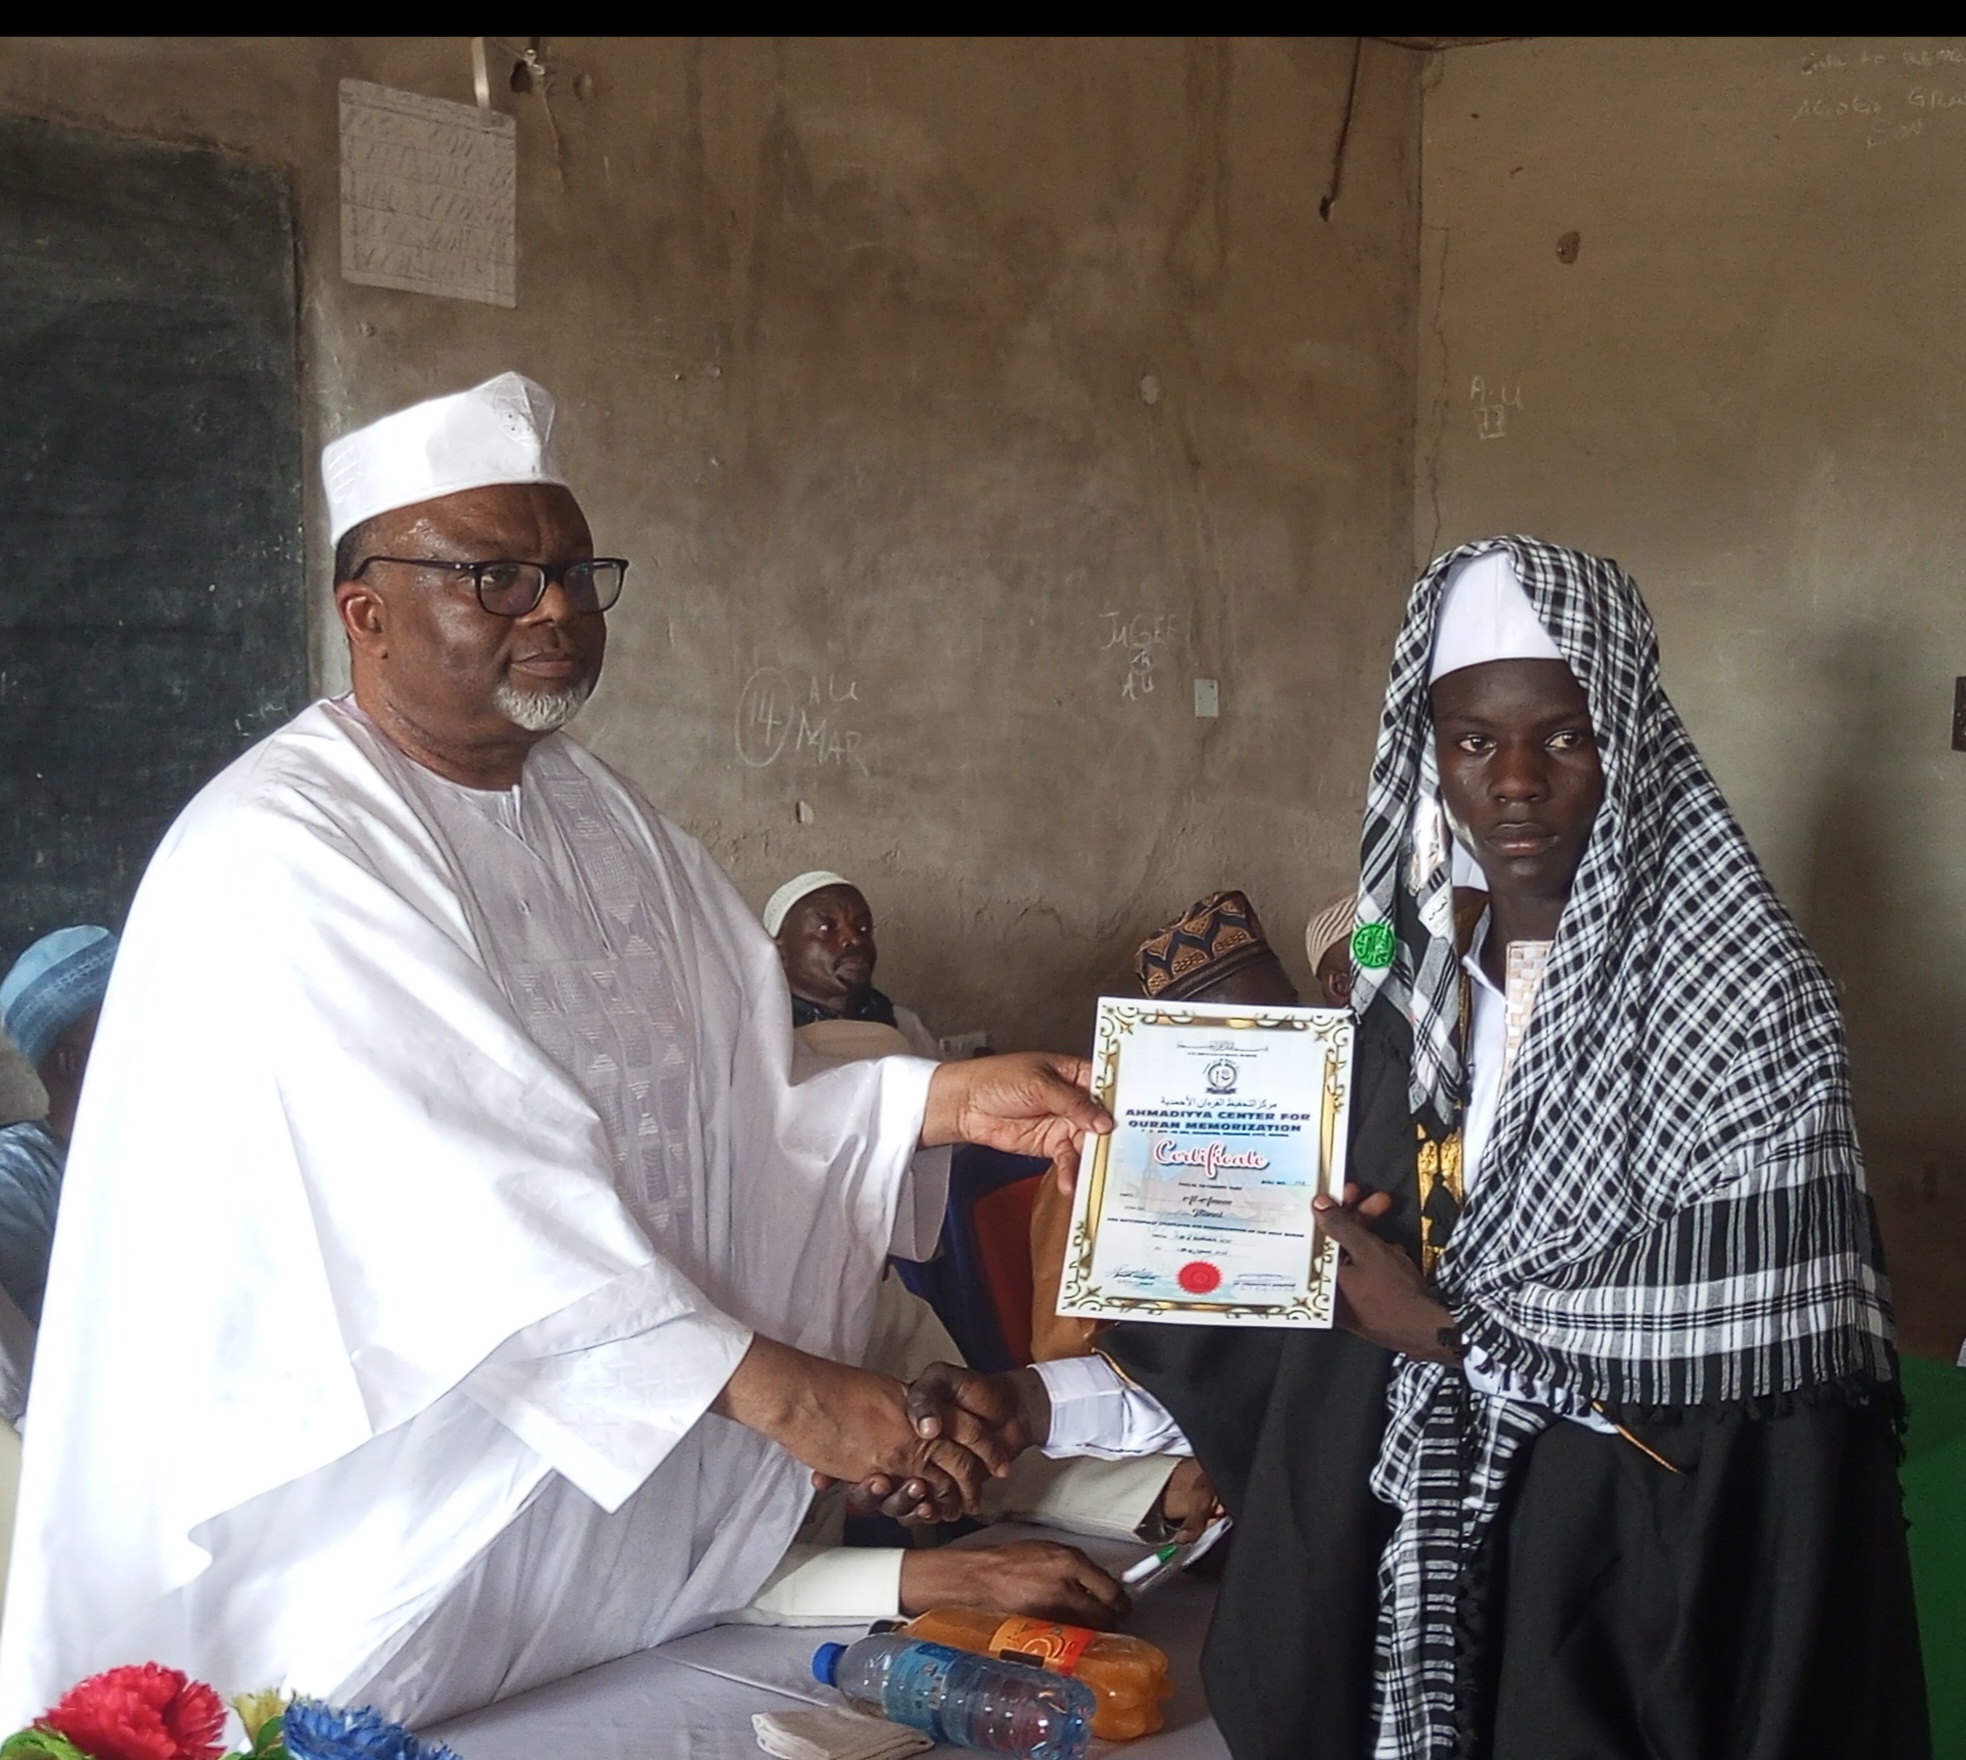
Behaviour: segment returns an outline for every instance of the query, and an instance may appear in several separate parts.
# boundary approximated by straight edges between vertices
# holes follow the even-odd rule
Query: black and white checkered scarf
[[[1503,1369],[1629,1415],[1664,1406],[1768,1408],[1788,1395],[1895,1379],[1889,1299],[1851,1111],[1845,1047],[1833,988],[1783,908],[1660,685],[1655,628],[1634,583],[1613,563],[1514,535],[1471,544],[1438,559],[1414,588],[1397,643],[1366,808],[1359,919],[1394,927],[1393,965],[1356,973],[1355,1010],[1385,997],[1413,1026],[1413,1112],[1436,1135],[1459,1124],[1465,1091],[1448,836],[1439,798],[1427,679],[1437,612],[1452,566],[1483,551],[1505,548],[1538,615],[1586,692],[1605,772],[1605,793],[1483,1160],[1435,1277],[1467,1340]],[[1544,1407],[1471,1394],[1459,1372],[1402,1358],[1395,1372],[1375,1490],[1401,1513],[1383,1564],[1377,1756],[1430,1759],[1456,1753],[1468,1708],[1455,1688],[1467,1662],[1468,1573],[1521,1447],[1555,1419]]]

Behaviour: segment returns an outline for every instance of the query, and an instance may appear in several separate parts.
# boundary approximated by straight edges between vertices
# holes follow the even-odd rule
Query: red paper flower
[[[92,1760],[218,1760],[226,1715],[224,1705],[212,1687],[191,1680],[181,1671],[151,1663],[114,1668],[80,1682],[38,1722],[61,1735]]]

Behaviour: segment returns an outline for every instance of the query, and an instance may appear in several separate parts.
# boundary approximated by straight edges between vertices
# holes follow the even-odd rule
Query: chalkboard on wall
[[[179,809],[213,773],[306,701],[307,675],[301,544],[293,237],[285,175],[234,156],[0,118],[0,970],[34,936],[69,922],[98,921],[118,928],[148,856]]]

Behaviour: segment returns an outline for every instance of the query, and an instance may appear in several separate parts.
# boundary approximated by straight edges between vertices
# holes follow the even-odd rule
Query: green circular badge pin
[[[1381,970],[1392,965],[1396,944],[1394,932],[1389,924],[1381,921],[1360,924],[1355,931],[1351,943],[1354,960],[1362,969]]]

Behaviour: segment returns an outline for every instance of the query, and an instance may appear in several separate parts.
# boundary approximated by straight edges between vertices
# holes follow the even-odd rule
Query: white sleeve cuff
[[[1032,1365],[1044,1383],[1051,1403],[1051,1428],[1042,1450],[1054,1459],[1077,1454],[1112,1460],[1152,1454],[1191,1455],[1192,1449],[1163,1406],[1144,1390],[1127,1382],[1105,1358],[1094,1356],[1053,1359]]]
[[[900,1617],[900,1580],[906,1547],[816,1547],[794,1543],[746,1608],[724,1617],[726,1623],[779,1625],[842,1624]]]
[[[928,1091],[938,1065],[924,1058],[897,1055],[881,1058],[882,1074],[880,1107],[884,1131],[889,1121],[898,1127],[906,1120],[916,1145],[898,1194],[887,1252],[896,1256],[917,1261],[933,1258],[940,1240],[946,1207],[952,1145],[922,1148],[919,1139],[925,1119]]]
[[[916,1149],[898,1201],[889,1250],[894,1256],[917,1261],[933,1260],[939,1250],[946,1212],[953,1145]]]
[[[466,1376],[458,1389],[606,1511],[613,1512],[633,1494],[710,1406],[751,1346],[752,1330],[715,1309],[666,1263],[654,1261],[603,1286],[589,1296],[516,1333]]]
[[[1006,1479],[986,1481],[983,1494],[985,1513],[992,1519],[1007,1519],[1128,1542],[1137,1541],[1141,1526],[1154,1514],[1176,1463],[1166,1455],[1112,1460],[1085,1458],[1049,1459],[1034,1449],[1020,1456]]]

